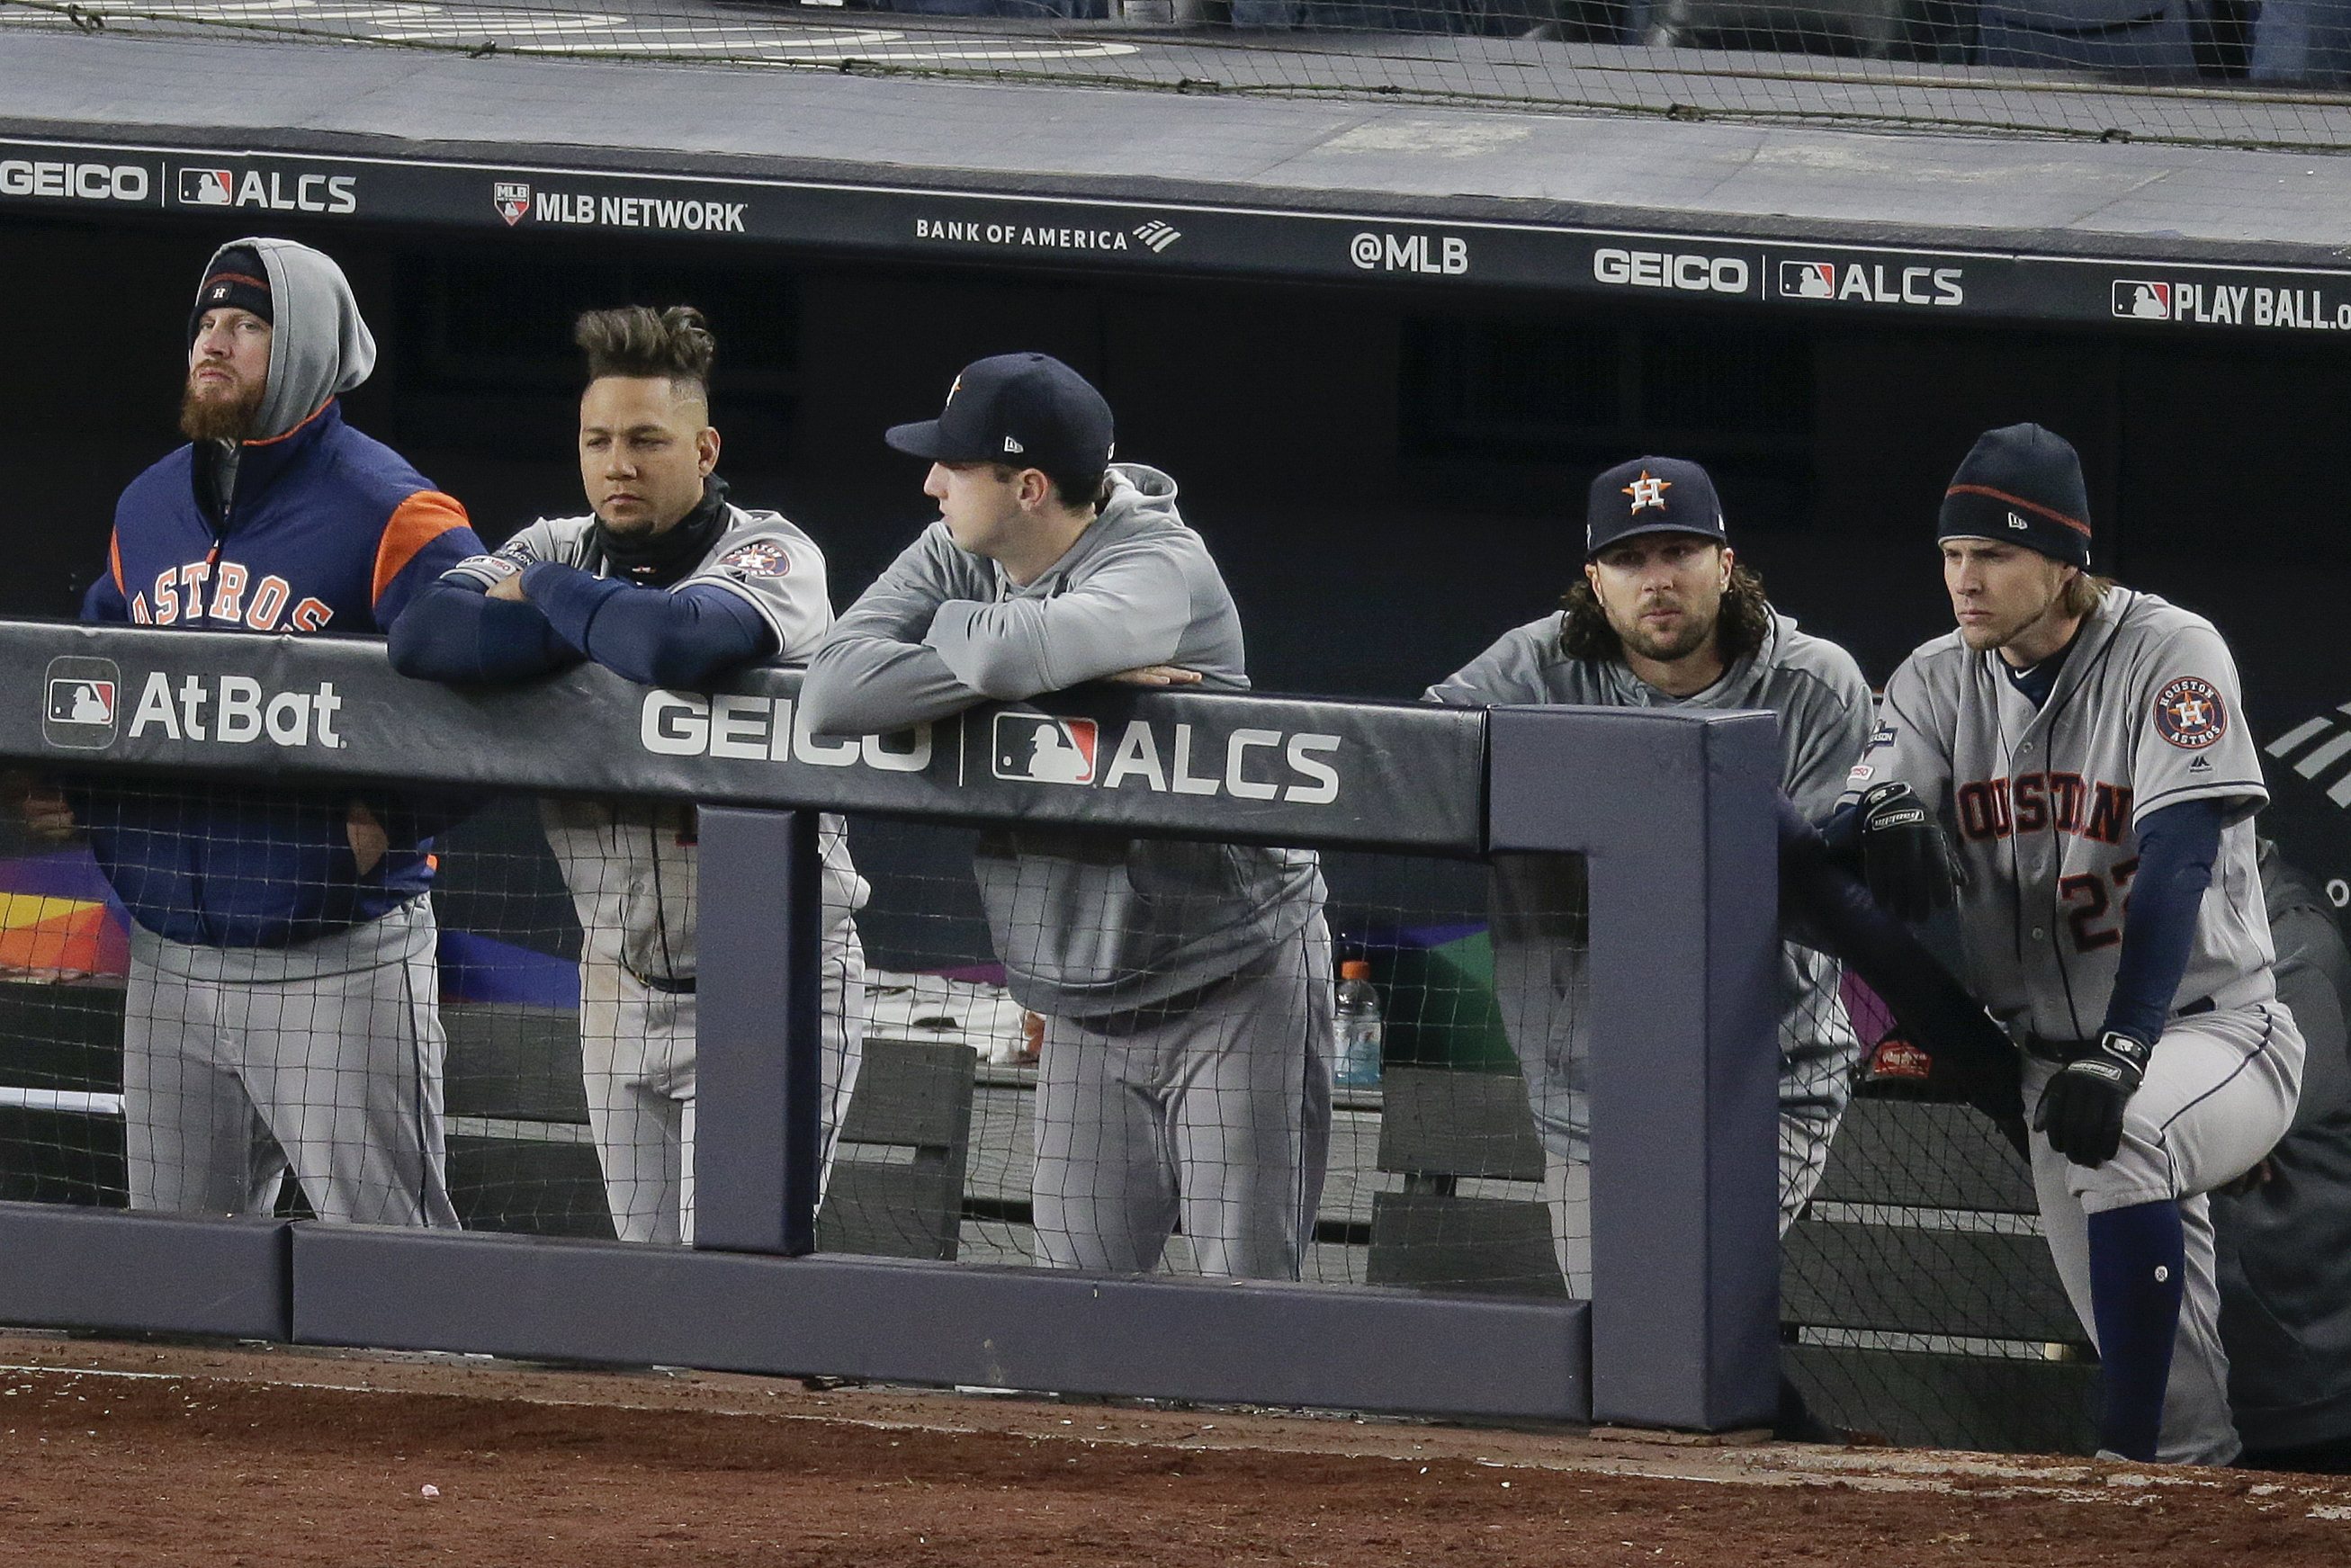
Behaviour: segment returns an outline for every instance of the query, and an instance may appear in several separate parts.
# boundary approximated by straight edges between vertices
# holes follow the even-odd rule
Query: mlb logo
[[[119,668],[110,660],[67,655],[50,661],[43,686],[42,728],[45,741],[51,746],[75,749],[102,749],[112,745],[117,736],[118,699],[121,679]]]
[[[1079,785],[1092,785],[1097,774],[1098,726],[1094,720],[1025,713],[999,713],[993,721],[993,773],[1001,779]]]
[[[110,726],[116,721],[116,684],[110,680],[61,678],[48,682],[47,720],[62,724]]]
[[[232,170],[182,167],[179,171],[178,200],[181,204],[194,206],[231,206],[235,198],[235,175]]]
[[[2168,320],[2172,316],[2173,286],[2165,282],[2145,280],[2117,279],[2112,285],[2111,310],[2114,317],[2123,319]]]
[[[1836,283],[1835,263],[1822,261],[1782,261],[1779,270],[1779,294],[1786,298],[1829,299],[1834,298]]]
[[[531,199],[530,185],[523,183],[498,182],[494,184],[494,205],[498,214],[510,227],[529,214]]]

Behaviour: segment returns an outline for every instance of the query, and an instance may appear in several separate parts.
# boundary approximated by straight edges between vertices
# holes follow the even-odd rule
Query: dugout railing
[[[0,622],[0,665],[16,697],[0,711],[0,755],[10,767],[60,772],[373,783],[690,800],[701,808],[698,1222],[693,1248],[276,1219],[203,1219],[42,1204],[0,1204],[0,1322],[1145,1396],[1725,1430],[1767,1423],[1776,1402],[1779,1256],[1774,1236],[1774,722],[1769,715],[1437,706],[1098,689],[967,714],[900,736],[819,740],[797,718],[798,672],[758,668],[710,695],[644,689],[589,665],[522,689],[473,692],[402,680],[375,642]],[[818,810],[967,825],[1062,825],[1154,836],[1479,860],[1505,854],[1580,854],[1589,876],[1593,1299],[1512,1300],[1384,1287],[1131,1276],[828,1254],[817,1250]],[[1093,727],[1104,754],[1138,726],[1177,764],[1175,788],[1110,788],[1002,777],[991,735],[1001,716],[1042,714]]]

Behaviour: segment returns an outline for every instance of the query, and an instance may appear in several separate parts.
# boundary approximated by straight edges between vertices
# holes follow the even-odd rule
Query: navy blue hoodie
[[[459,502],[437,490],[392,450],[344,424],[334,395],[363,382],[373,366],[373,344],[339,267],[324,255],[286,240],[244,239],[232,244],[258,254],[269,276],[274,321],[268,390],[257,417],[258,434],[234,452],[183,445],[132,481],[118,503],[108,570],[85,596],[84,621],[255,633],[378,632],[387,629],[418,588],[482,549]],[[346,786],[318,789],[83,779],[71,797],[100,866],[140,925],[180,943],[238,948],[286,946],[374,919],[424,891],[431,880],[430,834],[465,815],[463,803]],[[350,845],[347,822],[357,801],[384,827],[392,850],[361,875]]]

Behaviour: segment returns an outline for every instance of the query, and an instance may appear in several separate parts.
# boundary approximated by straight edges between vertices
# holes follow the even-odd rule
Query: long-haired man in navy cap
[[[1772,710],[1781,716],[1781,789],[1809,819],[1826,817],[1868,737],[1871,694],[1854,659],[1839,646],[1804,632],[1766,601],[1759,577],[1735,559],[1710,476],[1696,462],[1651,455],[1614,466],[1592,482],[1583,531],[1583,569],[1558,611],[1512,631],[1426,695],[1447,705],[1563,705]],[[1586,980],[1582,886],[1565,884],[1557,864],[1548,862],[1499,866],[1494,886],[1497,986],[1547,1154],[1560,1260],[1574,1294],[1590,1295]],[[1819,952],[1785,943],[1781,1031],[1780,1206],[1783,1230],[1816,1186],[1845,1102],[1857,1042],[1838,995],[1840,969]]]

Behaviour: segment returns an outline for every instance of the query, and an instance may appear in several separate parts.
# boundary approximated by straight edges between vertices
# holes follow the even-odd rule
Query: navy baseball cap
[[[1040,470],[1057,479],[1077,479],[1102,472],[1114,450],[1112,410],[1097,390],[1063,362],[1043,353],[1027,352],[989,357],[967,365],[959,374],[938,419],[897,425],[885,432],[886,444],[901,452],[943,464],[992,462]]]
[[[1650,456],[1622,464],[1601,474],[1592,484],[1587,510],[1586,559],[1590,559],[1616,541],[1636,535],[1667,532],[1690,534],[1727,544],[1720,505],[1708,474],[1697,463],[1676,458]]]

